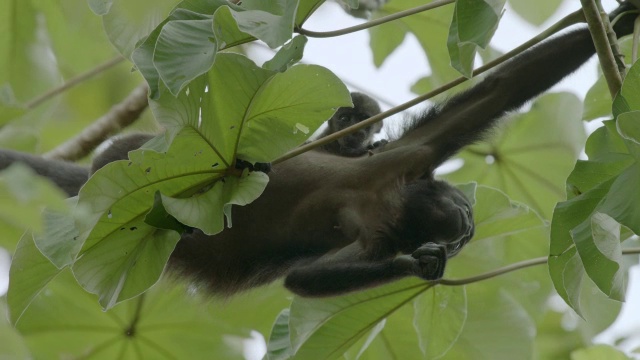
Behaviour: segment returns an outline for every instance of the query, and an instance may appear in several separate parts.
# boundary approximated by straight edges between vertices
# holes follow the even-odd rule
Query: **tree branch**
[[[386,16],[354,26],[334,31],[320,32],[316,32],[297,27],[294,31],[302,35],[315,38],[324,38],[340,36],[363,30],[392,21],[418,13],[429,10],[449,4],[454,3],[456,0],[438,0],[431,3]]]
[[[70,79],[60,86],[50,90],[39,96],[27,102],[24,106],[28,109],[32,109],[38,106],[44,102],[60,94],[69,89],[94,76],[120,63],[126,59],[122,56],[118,56],[84,73]]]
[[[329,143],[337,139],[357,131],[423,102],[448,90],[468,80],[466,77],[462,76],[434,90],[381,113],[342,130],[294,149],[272,162],[273,165],[282,162],[318,147]],[[507,53],[474,70],[474,76],[485,72],[491,69],[540,42],[559,31],[567,27],[584,21],[581,10],[570,14],[533,38]]]
[[[611,45],[607,36],[607,31],[598,7],[595,0],[580,0],[588,26],[590,31],[603,72],[612,98],[618,93],[622,85],[622,78],[617,66],[614,56],[611,49]]]
[[[91,125],[83,130],[80,134],[64,143],[42,156],[48,158],[74,161],[82,158],[86,156],[102,142],[121,129],[128,126],[138,119],[143,111],[148,107],[148,102],[147,97],[148,87],[145,82],[137,87],[120,103],[112,107],[109,112],[99,118]]]

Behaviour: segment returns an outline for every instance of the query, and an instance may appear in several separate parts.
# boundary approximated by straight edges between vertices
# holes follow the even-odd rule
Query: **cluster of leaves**
[[[212,234],[222,231],[229,206],[247,204],[261,194],[269,179],[257,173],[239,175],[233,166],[237,157],[251,162],[270,162],[305,140],[337,107],[349,105],[349,95],[343,84],[328,70],[314,65],[294,65],[301,57],[306,38],[292,35],[324,0],[244,1],[238,6],[221,0],[140,2],[88,0],[91,9],[99,16],[110,43],[133,64],[149,85],[153,116],[167,131],[130,155],[130,160],[112,163],[96,173],[76,198],[63,203],[62,196],[45,181],[28,175],[28,170],[18,166],[3,173],[0,191],[13,201],[1,205],[1,246],[15,251],[11,269],[11,285],[7,299],[12,327],[0,321],[0,355],[56,359],[62,354],[92,358],[199,358],[213,353],[226,358],[241,357],[238,339],[247,337],[249,328],[269,333],[267,358],[416,358],[476,359],[479,355],[494,359],[563,357],[614,321],[620,306],[594,290],[596,286],[613,298],[619,297],[624,271],[620,265],[620,223],[638,233],[632,225],[638,202],[623,193],[635,183],[638,135],[632,118],[638,102],[634,84],[640,83],[633,71],[615,105],[617,120],[592,135],[587,145],[588,162],[579,162],[568,181],[574,197],[558,206],[553,216],[551,257],[553,286],[544,267],[464,286],[440,286],[409,279],[347,296],[317,300],[294,298],[292,303],[279,287],[262,288],[226,303],[205,302],[168,280],[155,285],[185,225]],[[478,181],[481,185],[461,186],[475,204],[476,235],[469,247],[450,263],[445,276],[459,278],[473,276],[513,262],[549,255],[547,239],[552,207],[564,198],[564,183],[584,142],[578,99],[568,94],[553,94],[540,98],[526,115],[514,115],[489,143],[475,146],[459,154],[466,166],[447,177],[454,182]],[[444,52],[448,52],[455,69],[468,76],[478,49],[486,47],[499,21],[505,0],[487,1],[458,0],[455,7],[437,9],[370,29],[375,63],[380,65],[410,31],[420,40],[434,73],[420,82],[420,90],[432,89],[454,76]],[[46,104],[29,111],[25,101],[55,85],[59,74],[38,63],[26,47],[18,50],[15,63],[0,63],[1,70],[33,67],[40,71],[7,71],[0,95],[3,148],[12,145],[3,138],[26,133],[20,122],[44,124],[46,130],[55,127],[42,119],[47,110],[72,107],[82,94],[60,100],[63,107]],[[63,9],[33,1],[17,2],[1,14],[23,13],[33,27],[0,35],[35,39],[38,29],[65,44],[80,35],[61,26]],[[547,311],[552,285],[587,321],[574,330],[562,329],[559,313]],[[258,39],[281,50],[261,68],[245,57],[224,50]],[[573,353],[577,360],[621,356],[609,347],[594,347]],[[392,1],[374,13],[374,18],[423,4],[419,0]],[[552,13],[560,1],[537,2],[535,14]],[[46,14],[48,28],[36,25],[35,5]],[[512,7],[528,15],[531,2],[511,0]],[[43,144],[59,142],[58,130],[41,138]],[[60,46],[37,48],[66,59]],[[116,89],[118,76],[99,86]],[[40,223],[38,214],[44,205],[49,208]],[[246,311],[260,302],[261,312]],[[31,228],[15,245],[20,231]],[[35,135],[18,137],[35,143]],[[69,67],[80,67],[70,55]],[[10,78],[27,72],[32,78]],[[585,272],[596,284],[585,281]],[[17,149],[34,150],[21,144]]]

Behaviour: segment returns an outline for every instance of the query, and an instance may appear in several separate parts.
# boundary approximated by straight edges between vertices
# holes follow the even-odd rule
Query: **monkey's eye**
[[[347,115],[342,115],[339,117],[339,121],[345,123],[349,121],[350,119],[351,118]]]

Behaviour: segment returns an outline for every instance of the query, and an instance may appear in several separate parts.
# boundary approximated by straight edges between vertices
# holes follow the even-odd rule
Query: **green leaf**
[[[450,27],[449,36],[447,43],[451,60],[451,65],[467,78],[472,76],[474,62],[478,47],[483,49],[486,48],[498,25],[503,7],[506,0],[492,1],[489,3],[483,0],[457,0],[455,5],[453,20]]]
[[[155,63],[155,56],[156,44],[164,26],[172,21],[178,21],[201,20],[208,15],[212,14],[221,6],[227,4],[227,0],[191,0],[180,2],[166,19],[159,24],[147,37],[131,54],[131,59],[144,77],[149,85],[150,91],[149,97],[156,100],[160,95],[160,76]],[[156,61],[163,61],[173,64],[191,61],[187,58],[184,58],[180,52],[172,51],[171,53],[165,52],[163,57]],[[196,45],[202,43],[205,52],[209,52],[210,46],[216,45],[210,43],[209,36],[205,39],[189,39],[189,44]],[[205,67],[210,68],[211,64],[207,66],[200,65],[197,69]],[[183,72],[189,72],[189,68],[184,68]],[[189,48],[190,51],[195,51],[196,49]],[[186,76],[193,79],[191,74]],[[195,76],[202,74],[196,72]]]
[[[555,13],[562,3],[562,0],[539,0],[534,2],[527,0],[509,0],[509,3],[513,9],[518,15],[531,24],[539,26],[549,19],[549,17]]]
[[[167,212],[183,224],[201,229],[205,234],[214,235],[224,230],[223,212],[227,219],[228,226],[232,228],[231,211],[231,205],[245,206],[259,197],[267,186],[268,178],[266,174],[259,172],[252,173],[245,171],[242,177],[228,177],[221,181],[216,182],[213,187],[205,192],[188,198],[172,198],[162,195],[162,202]],[[211,204],[223,204],[222,212],[219,207],[212,207]]]
[[[81,248],[82,243],[79,239],[79,233],[75,226],[75,219],[81,217],[83,212],[81,208],[77,208],[77,196],[66,200],[69,207],[74,209],[73,213],[75,217],[71,213],[55,211],[47,209],[43,212],[44,230],[42,234],[34,234],[33,239],[40,252],[45,256],[59,269],[72,264]]]
[[[360,337],[365,335],[387,316],[394,312],[398,307],[410,301],[430,287],[428,283],[415,279],[408,279],[384,286],[348,295],[325,299],[313,299],[295,298],[291,306],[290,327],[292,344],[298,358],[307,359],[329,359],[338,358],[352,346]]]
[[[216,45],[213,41],[212,20],[207,18],[202,20],[178,20],[168,22],[162,29],[157,39],[153,59],[154,64],[162,80],[166,84],[173,95],[177,95],[184,87],[196,77],[208,71],[212,65],[216,54]],[[176,52],[182,56],[175,56]]]
[[[99,296],[99,302],[104,309],[108,309],[123,301],[139,295],[157,282],[176,244],[180,238],[180,234],[173,231],[157,229],[145,224],[142,219],[137,222],[129,222],[127,228],[122,227],[120,231],[106,237],[100,242],[89,248],[85,247],[72,268],[74,275],[82,287],[89,292]]]
[[[454,182],[476,181],[481,184],[501,189],[513,200],[523,202],[547,219],[551,218],[553,208],[557,202],[565,199],[565,182],[584,144],[584,128],[580,118],[581,103],[574,95],[565,93],[543,95],[536,101],[528,113],[514,115],[506,121],[504,126],[494,133],[489,142],[470,146],[459,154],[465,165],[459,170],[445,177]]]
[[[95,297],[81,289],[68,272],[62,272],[33,302],[17,326],[32,352],[33,358],[42,359],[57,359],[63,355],[70,358],[113,359],[208,359],[212,354],[223,359],[242,359],[241,353],[227,346],[223,341],[231,335],[240,336],[244,333],[213,316],[208,302],[199,297],[187,294],[185,287],[174,284],[161,283],[142,296],[133,299],[105,312],[95,303]]]
[[[144,1],[136,1],[114,0],[107,13],[103,15],[103,19],[104,29],[111,42],[118,51],[124,56],[129,58],[139,41],[145,38],[162,20],[176,4],[178,0]]]
[[[18,323],[22,316],[33,300],[53,278],[57,276],[61,270],[55,267],[37,248],[30,233],[26,232],[22,237],[18,245],[13,257],[9,273],[10,285],[7,295],[7,302],[9,306],[9,317],[12,324]]]
[[[300,35],[294,38],[288,43],[281,47],[273,58],[267,61],[263,64],[263,68],[274,71],[283,72],[301,60],[303,56],[304,48],[307,42],[307,37]]]
[[[438,8],[378,26],[370,31],[371,38],[370,43],[372,49],[375,65],[379,67],[390,54],[403,40],[408,31],[415,36],[423,50],[424,54],[428,60],[431,73],[426,86],[420,89],[420,93],[427,92],[447,82],[459,75],[451,66],[446,46],[453,10],[453,6],[443,6]],[[415,7],[424,5],[424,1],[419,0],[390,1],[385,6],[374,13],[372,19],[376,19]]]
[[[534,323],[521,304],[517,302],[511,294],[501,289],[494,289],[489,294],[483,291],[488,284],[483,282],[467,287],[467,297],[472,300],[468,302],[468,315],[462,332],[455,345],[446,355],[446,359],[466,360],[485,359],[499,360],[530,359],[533,353],[533,343],[536,333]]]
[[[638,125],[640,122],[640,111],[631,111],[619,115],[616,121],[618,127],[618,131],[622,138],[626,140],[625,143],[626,144],[630,154],[635,157],[636,161],[640,160],[640,126]]]
[[[594,345],[587,348],[581,349],[576,350],[571,353],[571,360],[599,360],[603,359],[612,360],[630,360],[631,358],[627,357],[624,353],[609,345],[601,344],[597,344],[599,345]]]
[[[243,32],[263,41],[272,48],[280,46],[287,42],[292,36],[296,14],[298,6],[298,0],[284,0],[276,2],[267,2],[260,0],[243,0],[240,7],[229,7],[215,13],[215,24],[222,23],[229,27],[232,23],[229,17],[233,18],[238,29]],[[226,37],[218,37],[223,34],[216,31],[216,38],[218,42],[225,45],[230,43],[237,42],[237,39],[231,40]]]
[[[88,0],[88,4],[90,8],[95,14],[100,16],[104,15],[108,13],[112,5],[114,0]]]
[[[234,156],[250,162],[269,162],[305,141],[311,135],[298,130],[300,124],[314,131],[336,111],[337,107],[350,105],[350,96],[346,88],[339,79],[325,68],[312,65],[297,65],[282,74],[259,68],[247,58],[234,54],[219,54],[216,63],[207,76],[194,82],[176,99],[165,97],[151,103],[156,118],[170,129],[187,125],[194,127],[215,147],[227,164],[233,162]],[[206,87],[215,84],[234,84],[225,91],[208,91],[202,98],[187,94],[201,94]],[[197,116],[201,110],[203,121]]]
[[[414,320],[414,327],[418,333],[420,341],[420,348],[425,355],[430,359],[435,359],[443,357],[458,339],[463,329],[467,316],[467,300],[465,287],[452,287],[440,286],[434,288],[432,292],[427,292],[419,296],[414,302],[415,315]]]
[[[590,88],[585,96],[582,120],[589,121],[604,117],[607,117],[611,115],[611,104],[612,106],[611,96],[605,78],[601,75],[593,86]]]
[[[0,318],[0,359],[6,359],[25,360],[34,358],[30,354],[23,338],[7,320],[5,315]],[[4,302],[5,298],[0,298],[0,313],[4,315],[8,313]]]
[[[289,329],[289,325],[290,309],[284,309],[277,317],[272,329],[271,334],[267,343],[267,353],[266,358],[269,360],[289,359],[293,355],[291,345]]]
[[[601,290],[611,298],[619,301],[623,301],[626,287],[623,270],[620,264],[622,257],[622,252],[620,244],[620,224],[608,215],[596,212],[591,215],[591,219],[584,222],[572,230],[571,234],[586,271],[589,276],[598,286]]]

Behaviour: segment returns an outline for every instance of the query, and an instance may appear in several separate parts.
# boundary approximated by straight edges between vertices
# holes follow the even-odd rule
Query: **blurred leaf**
[[[371,38],[370,43],[373,52],[374,64],[379,67],[390,54],[402,41],[407,32],[411,32],[418,40],[428,60],[431,71],[427,87],[419,89],[425,93],[459,75],[450,65],[446,43],[449,32],[449,25],[453,10],[453,6],[444,6],[432,10],[423,12],[388,23],[377,26],[370,31]],[[424,5],[424,1],[416,0],[406,0],[402,1],[391,1],[373,14],[372,19],[376,19],[388,15],[419,6]]]
[[[581,349],[576,350],[571,353],[571,360],[599,360],[603,359],[612,360],[630,360],[631,358],[627,357],[624,353],[618,350],[611,346],[603,344],[598,344],[587,348]]]
[[[481,290],[483,302],[479,300],[475,289],[486,286],[485,282],[466,287],[468,296],[472,301],[468,301],[468,315],[463,330],[454,346],[447,354],[446,359],[463,360],[489,359],[494,360],[533,359],[533,343],[535,336],[535,325],[523,307],[508,293],[502,290],[494,291],[490,294]]]
[[[0,224],[23,231],[30,228],[37,232],[42,232],[41,212],[46,207],[65,212],[67,208],[64,202],[65,194],[48,179],[37,175],[25,165],[16,163],[0,172],[0,209]],[[10,249],[14,248],[17,239],[0,237],[0,246]]]
[[[451,61],[451,65],[467,78],[472,76],[473,67],[478,47],[484,49],[488,46],[490,40],[497,28],[501,15],[506,0],[495,0],[488,2],[481,0],[458,0],[455,4],[453,19],[449,31],[449,35],[447,45]]]
[[[4,87],[9,85],[16,100],[23,103],[43,93],[55,84],[59,84],[60,79],[57,67],[50,61],[51,47],[43,21],[38,21],[39,12],[34,8],[32,1],[2,1],[0,5],[0,54],[4,54],[0,58],[0,86]],[[3,114],[0,120],[7,120],[9,115]]]
[[[611,104],[612,100],[606,83],[606,79],[601,75],[593,86],[590,88],[585,96],[582,120],[589,121],[604,117],[610,116],[611,112]]]
[[[44,231],[40,234],[34,234],[33,238],[34,242],[42,254],[54,265],[59,269],[72,264],[83,243],[79,239],[79,234],[75,226],[75,219],[81,217],[84,210],[77,208],[77,197],[67,199],[67,205],[73,209],[73,215],[68,212],[63,212],[47,209],[43,212],[42,216],[44,224]]]
[[[427,358],[432,359],[437,359],[443,357],[458,339],[463,329],[467,316],[467,301],[465,287],[450,287],[440,286],[434,288],[432,292],[425,293],[418,297],[414,302],[415,315],[414,320],[414,326],[418,334],[420,342],[420,348]]]
[[[273,2],[258,0],[243,0],[238,7],[227,7],[216,12],[215,17],[215,21],[230,24],[230,19],[227,17],[232,17],[239,31],[243,32],[263,41],[272,48],[275,48],[282,45],[289,40],[292,36],[296,15],[298,0],[282,0],[277,2]],[[216,31],[216,40],[220,43],[226,45],[236,41],[231,41],[224,37],[219,36],[223,34]]]
[[[458,155],[464,162],[464,166],[459,170],[446,176],[449,181],[458,182],[476,181],[481,184],[499,188],[514,200],[523,202],[548,219],[556,202],[565,198],[565,181],[583,145],[584,139],[584,129],[580,120],[581,103],[574,95],[565,93],[545,95],[537,99],[528,113],[512,116],[500,130],[488,142],[468,147]]]
[[[210,357],[212,353],[223,359],[242,359],[241,354],[226,346],[223,341],[223,334],[242,334],[212,316],[207,304],[203,299],[186,294],[183,286],[159,284],[142,296],[119,305],[106,313],[95,303],[95,297],[82,290],[67,272],[63,272],[35,299],[16,327],[24,337],[35,359],[58,359],[61,353],[73,358],[88,357],[92,359],[141,358],[147,359],[166,358],[200,359]]]
[[[22,237],[18,245],[13,257],[9,274],[10,286],[7,295],[7,303],[9,307],[9,317],[12,324],[14,325],[20,321],[22,315],[34,299],[51,280],[59,274],[61,270],[57,268],[37,249],[30,232],[26,232]]]
[[[509,0],[509,3],[515,12],[526,21],[534,25],[539,26],[543,24],[549,17],[555,13],[564,0],[539,0],[534,2],[527,0]]]
[[[128,58],[130,57],[138,42],[146,37],[162,20],[178,2],[177,0],[141,1],[111,0],[112,4],[109,8],[107,13],[103,15],[103,19],[104,29],[111,42],[122,55]]]
[[[612,360],[630,360],[631,358],[626,355],[621,351],[609,345],[600,344],[598,345],[594,345],[585,349],[579,349],[571,353],[571,360],[599,360],[603,359]]]
[[[5,316],[0,316],[0,359],[15,360],[22,360],[33,359],[21,335],[10,325]],[[5,305],[4,298],[0,298],[0,314],[6,314],[7,310]]]

